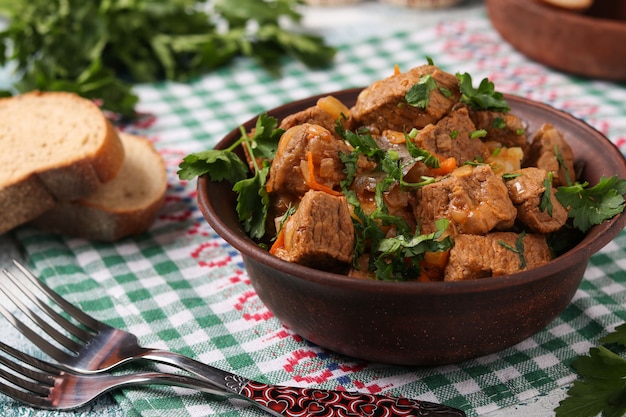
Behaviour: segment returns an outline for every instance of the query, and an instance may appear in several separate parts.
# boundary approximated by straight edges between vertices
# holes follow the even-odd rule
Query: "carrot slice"
[[[431,168],[431,171],[433,175],[446,175],[453,171],[453,170],[457,168],[456,161],[454,157],[450,157],[448,158],[447,158],[442,161],[440,159],[440,166],[437,168]]]
[[[342,193],[331,188],[325,185],[318,183],[316,177],[315,179],[313,156],[311,152],[307,152],[307,157],[308,175],[305,179],[310,188],[317,191],[322,191],[334,196],[342,196]]]
[[[444,251],[440,252],[426,252],[424,255],[424,262],[431,266],[442,268],[446,268],[445,267],[448,261],[449,255],[449,251]]]
[[[285,235],[284,231],[284,227],[282,227],[277,236],[269,251],[270,254],[275,255],[278,250],[279,249],[283,247],[284,247],[284,235]]]

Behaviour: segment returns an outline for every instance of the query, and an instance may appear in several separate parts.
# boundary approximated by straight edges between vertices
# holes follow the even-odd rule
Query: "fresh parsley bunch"
[[[600,414],[604,417],[620,417],[626,415],[626,359],[606,346],[600,345],[590,349],[589,355],[579,357],[571,364],[580,377],[567,392],[567,396],[555,410],[557,417],[594,417]],[[612,345],[623,352],[626,345],[626,324],[622,324],[616,328],[614,332],[600,339],[601,344]]]
[[[184,81],[223,66],[239,55],[255,58],[271,72],[278,73],[282,56],[291,56],[310,66],[325,66],[333,60],[335,50],[325,44],[322,38],[286,28],[285,20],[296,28],[302,17],[296,8],[301,0],[216,0],[212,1],[180,0],[27,0],[2,0],[0,12],[9,19],[9,24],[0,34],[0,65],[15,63],[17,79],[15,89],[18,93],[33,90],[60,90],[74,92],[84,97],[101,100],[103,108],[127,116],[133,116],[138,97],[132,92],[132,83],[172,80]]]

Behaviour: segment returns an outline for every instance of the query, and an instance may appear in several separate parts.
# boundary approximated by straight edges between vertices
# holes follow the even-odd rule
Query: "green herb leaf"
[[[572,185],[571,175],[570,175],[568,166],[566,164],[560,152],[558,145],[554,145],[554,153],[559,165],[564,171],[566,183],[568,185]]]
[[[580,377],[568,391],[567,396],[555,410],[557,417],[594,417],[598,415],[620,417],[626,413],[626,360],[603,346],[590,348],[589,356],[582,356],[576,359],[572,365]]]
[[[279,123],[277,119],[264,113],[257,118],[254,130],[253,135],[248,138],[252,152],[258,158],[273,159],[276,153],[278,143],[285,130],[278,128]],[[245,132],[241,134],[244,136]]]
[[[233,190],[238,193],[237,200],[237,208],[238,217],[243,226],[245,231],[253,238],[262,238],[265,234],[265,224],[267,217],[268,209],[270,202],[270,198],[265,186],[270,167],[270,165],[267,161],[262,168],[256,171],[254,176],[237,182],[233,187]]]
[[[250,154],[255,158],[273,159],[277,150],[278,142],[284,131],[278,127],[278,120],[264,113],[257,118],[253,134],[249,136],[241,126],[240,130],[242,134],[240,139],[226,149],[220,150],[208,150],[190,154],[185,157],[179,166],[178,175],[180,179],[189,180],[207,173],[213,181],[227,180],[233,184],[247,177],[249,173],[248,167],[233,150],[245,142]]]
[[[414,161],[421,161],[430,168],[439,168],[440,164],[439,159],[430,152],[425,149],[418,147],[408,136],[405,141],[408,151],[412,158],[414,158]]]
[[[446,231],[449,223],[447,219],[441,219],[436,221],[436,232],[428,234],[420,234],[417,232],[411,236],[404,234],[400,234],[395,237],[385,238],[380,240],[377,248],[373,248],[373,256],[375,256],[376,274],[378,279],[400,281],[417,278],[420,273],[420,263],[424,258],[425,253],[430,252],[441,252],[446,251],[453,246],[453,241],[448,235],[445,239],[441,239],[442,234]]]
[[[15,62],[18,81],[14,87],[15,93],[36,90],[49,91],[69,91],[102,101],[103,108],[130,117],[135,117],[134,108],[139,98],[132,92],[132,83],[158,81],[163,79],[185,81],[225,65],[237,56],[248,56],[258,59],[270,72],[277,73],[283,55],[288,55],[314,67],[325,66],[332,61],[337,50],[326,45],[321,37],[304,33],[297,27],[302,17],[298,10],[299,0],[219,0],[215,1],[175,0],[164,1],[146,0],[123,1],[43,0],[13,1],[10,7],[3,7],[3,11],[10,13],[7,26],[0,34],[0,66],[10,61]]]
[[[197,176],[207,174],[214,181],[226,180],[234,184],[233,189],[238,195],[236,208],[239,218],[246,232],[253,238],[262,238],[265,233],[265,224],[270,202],[269,195],[265,187],[270,168],[270,161],[275,155],[279,140],[284,130],[277,128],[277,119],[262,113],[257,120],[254,131],[250,136],[241,126],[241,138],[225,150],[210,150],[191,154],[185,157],[179,166],[178,176],[182,179],[190,180]],[[233,150],[242,144],[246,147],[255,167],[254,174],[251,178],[247,178],[249,171],[248,167]],[[263,160],[262,167],[258,166],[257,159]]]
[[[527,264],[525,256],[525,249],[524,245],[523,240],[527,232],[523,231],[518,237],[515,242],[515,247],[514,247],[503,241],[496,242],[503,247],[517,254],[519,258],[520,262],[519,267],[521,271],[526,268]]]
[[[503,129],[507,127],[506,123],[502,117],[497,117],[493,120],[492,127],[498,129]]]
[[[541,198],[539,207],[541,211],[547,211],[551,218],[553,214],[553,206],[551,197],[552,195],[552,182],[553,176],[551,171],[548,175],[548,178],[544,178],[543,183],[544,187],[544,191]]]
[[[624,323],[616,327],[615,331],[601,338],[600,341],[602,343],[615,343],[626,347],[626,323]],[[626,372],[625,375],[626,377]]]
[[[474,139],[486,137],[488,132],[487,131],[483,129],[479,129],[479,130],[472,131],[470,135],[470,139]]]
[[[505,173],[502,175],[502,179],[505,181],[507,181],[521,176],[524,174],[518,173]]]
[[[207,150],[187,155],[181,162],[177,173],[180,179],[187,180],[191,180],[198,176],[208,174],[212,181],[221,181],[225,180],[234,183],[246,178],[249,172],[247,165],[241,160],[237,154],[227,150]]]
[[[501,112],[506,112],[510,111],[510,107],[504,98],[503,94],[495,91],[494,83],[485,78],[481,82],[477,90],[473,87],[471,75],[467,73],[457,73],[456,76],[459,81],[459,85],[461,93],[461,101],[469,105],[473,108],[479,110],[489,110]]]
[[[562,186],[557,189],[556,196],[560,203],[569,210],[568,214],[570,218],[573,218],[573,225],[580,230],[585,232],[593,226],[613,217],[623,211],[624,207],[624,194],[626,194],[626,180],[614,176],[609,178],[602,177],[596,186],[589,187],[587,182],[583,183],[576,183],[570,186]]]
[[[434,78],[429,73],[421,77],[419,82],[413,85],[405,94],[405,99],[409,105],[423,109],[428,107],[431,92],[439,87],[438,86]]]

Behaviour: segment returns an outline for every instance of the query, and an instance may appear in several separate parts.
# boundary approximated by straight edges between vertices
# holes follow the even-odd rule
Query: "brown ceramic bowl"
[[[387,282],[358,279],[322,271],[284,261],[271,255],[246,235],[238,221],[235,209],[235,198],[228,183],[219,183],[202,176],[198,182],[198,205],[207,221],[224,239],[241,252],[250,279],[260,298],[280,321],[305,338],[325,348],[357,358],[385,363],[411,365],[429,365],[451,363],[492,353],[514,345],[544,328],[569,304],[581,281],[590,256],[611,241],[626,225],[626,215],[620,215],[592,229],[582,241],[567,253],[539,268],[503,277],[459,282]],[[626,179],[626,163],[620,151],[603,135],[578,119],[545,105],[517,97],[505,96],[514,112],[528,123],[531,132],[545,122],[550,122],[563,133],[575,152],[583,178],[594,184],[603,176],[617,175]],[[267,113],[279,119],[315,104],[318,96],[284,105]],[[350,107],[354,103],[359,89],[331,93]],[[216,148],[226,148],[241,136],[236,128],[218,144]],[[254,119],[243,124],[248,130],[256,124]]]
[[[492,24],[505,40],[522,53],[532,59],[555,69],[569,73],[586,77],[617,81],[626,81],[626,3],[622,1],[608,0],[596,0],[592,6],[582,14],[550,6],[539,0],[486,0],[487,11]]]

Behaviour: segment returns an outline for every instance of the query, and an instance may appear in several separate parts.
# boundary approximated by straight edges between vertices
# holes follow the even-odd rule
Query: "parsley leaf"
[[[409,153],[414,159],[414,161],[421,161],[430,168],[439,168],[440,162],[438,158],[434,155],[428,151],[424,149],[419,147],[407,136],[405,142]]]
[[[353,190],[343,189],[343,192],[346,197],[348,202],[353,208],[354,215],[353,219],[353,223],[355,231],[355,241],[353,263],[354,268],[358,268],[358,264],[359,258],[367,252],[369,247],[377,247],[380,240],[384,238],[385,234],[373,216],[368,216],[363,209],[358,198]],[[368,269],[371,271],[374,270],[373,259],[370,257],[370,265]]]
[[[376,272],[377,279],[388,280],[402,281],[417,278],[420,274],[420,264],[423,260],[426,252],[441,252],[446,251],[453,246],[453,242],[449,235],[443,239],[440,238],[446,230],[449,223],[447,219],[440,219],[436,221],[436,232],[428,234],[420,234],[418,230],[411,236],[404,234],[400,234],[394,237],[385,238],[379,241],[378,247],[373,249],[372,254],[375,258]]]
[[[572,182],[568,167],[564,160],[564,159],[560,152],[558,145],[554,145],[554,153],[559,165],[564,171],[565,176],[566,184],[571,185],[572,185]]]
[[[543,180],[544,191],[541,198],[539,207],[541,211],[547,211],[549,216],[552,217],[553,213],[553,206],[551,197],[552,193],[552,184],[553,176],[552,172],[548,172],[548,177]]]
[[[519,235],[515,242],[515,247],[514,247],[503,241],[499,240],[497,243],[503,247],[517,254],[520,260],[519,269],[522,270],[526,268],[527,264],[525,256],[525,249],[524,245],[523,240],[527,232],[523,231]]]
[[[430,73],[421,77],[419,81],[408,90],[405,95],[405,99],[409,105],[423,109],[427,109],[430,98],[430,93],[438,87],[437,83]]]
[[[242,137],[246,137],[246,142],[250,143],[250,150],[256,158],[273,159],[276,153],[278,141],[284,132],[283,129],[278,128],[279,123],[277,119],[271,116],[266,113],[262,113],[258,118],[256,122],[253,135],[248,137],[244,131],[242,131]]]
[[[373,137],[367,129],[362,129],[355,131],[348,130],[343,127],[341,120],[339,120],[335,129],[336,133],[350,144],[354,148],[353,153],[359,154],[363,154],[371,160],[377,161],[383,158],[386,152],[380,148]]]
[[[567,397],[563,399],[555,410],[557,417],[594,417],[598,415],[619,417],[626,414],[626,359],[613,352],[603,345],[589,349],[589,355],[581,356],[575,359],[572,365],[579,377],[570,388],[567,393]],[[622,324],[616,328],[614,332],[600,339],[601,343],[616,343],[626,347],[626,324]]]
[[[248,177],[249,168],[233,150],[240,146],[244,142],[250,154],[257,158],[272,159],[276,152],[278,142],[284,130],[277,128],[278,122],[276,118],[263,113],[257,119],[253,134],[249,137],[241,127],[242,134],[241,138],[232,144],[229,148],[221,150],[213,149],[190,154],[183,158],[177,173],[180,179],[191,180],[196,177],[207,174],[214,181],[220,181],[224,180],[234,183]]]
[[[582,183],[576,183],[570,186],[562,186],[557,189],[556,196],[560,203],[569,210],[568,214],[570,218],[573,218],[573,225],[580,230],[585,232],[593,226],[601,223],[605,220],[609,219],[622,212],[624,208],[624,194],[626,194],[626,180],[614,176],[609,178],[602,177],[596,186],[589,187],[587,182]]]
[[[234,183],[247,177],[249,170],[246,164],[240,159],[238,155],[231,151],[217,150],[213,149],[194,153],[186,156],[180,164],[178,174],[179,178],[185,180],[191,180],[198,176],[206,174],[214,181],[221,181],[225,180]]]
[[[510,108],[502,93],[496,92],[494,83],[485,78],[480,83],[477,89],[473,87],[471,75],[467,73],[457,73],[456,76],[459,81],[459,85],[461,93],[461,102],[465,103],[478,110],[489,110],[503,112],[509,112]]]
[[[269,195],[265,187],[270,168],[270,161],[275,155],[279,140],[284,131],[278,127],[277,119],[264,113],[258,117],[252,134],[248,135],[242,126],[240,129],[242,134],[240,139],[236,141],[227,149],[203,151],[191,154],[185,157],[179,166],[178,176],[182,179],[190,180],[197,176],[208,174],[212,181],[227,181],[234,184],[233,189],[237,194],[237,214],[246,232],[253,238],[262,238],[265,234],[265,226],[270,200]],[[249,168],[233,150],[242,145],[245,146],[251,158],[254,168],[254,175],[248,179]],[[260,168],[258,159],[262,160]]]
[[[269,195],[265,186],[270,167],[270,163],[266,161],[261,169],[256,171],[254,177],[241,180],[234,184],[233,191],[238,193],[236,206],[238,217],[244,228],[252,238],[262,238],[265,234],[265,226],[270,200]]]
[[[479,130],[472,131],[470,135],[470,139],[474,139],[486,137],[488,133],[487,131],[483,129],[479,129]]]
[[[497,117],[493,120],[492,127],[498,129],[503,129],[507,127],[507,125],[505,121],[502,117]]]
[[[606,343],[614,343],[619,344],[626,347],[626,323],[616,327],[615,331],[601,338],[599,342]]]

